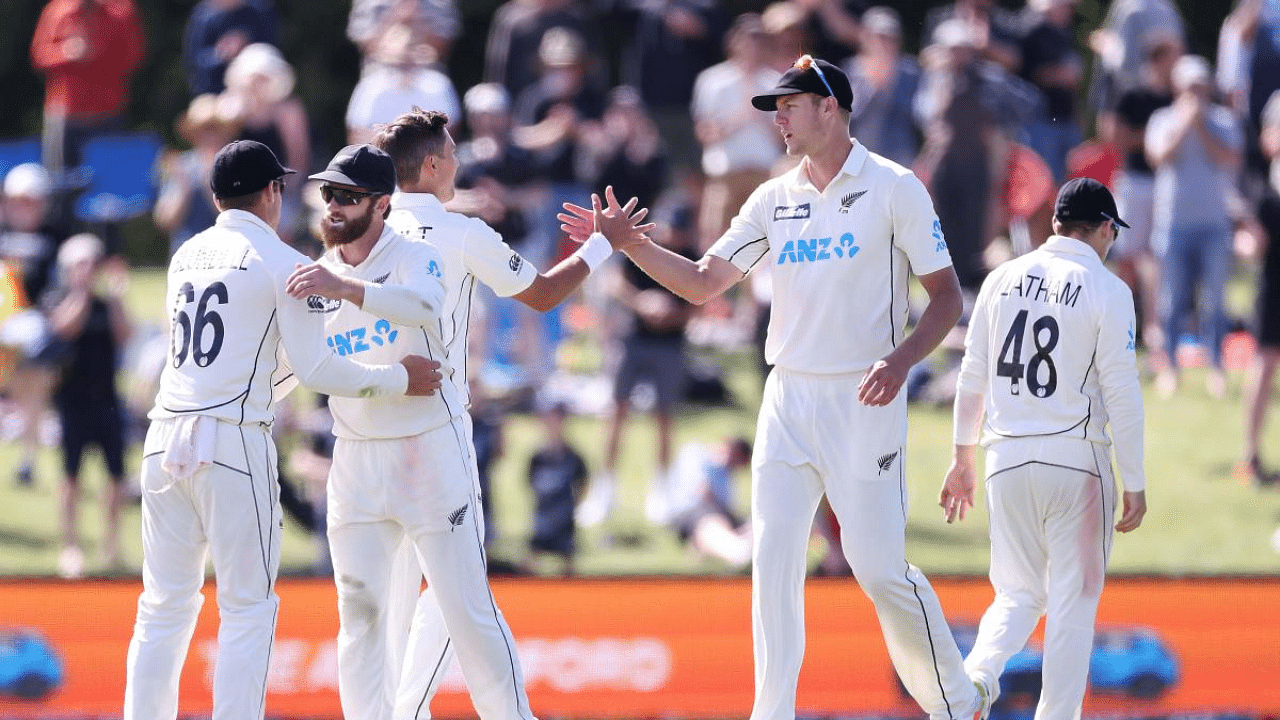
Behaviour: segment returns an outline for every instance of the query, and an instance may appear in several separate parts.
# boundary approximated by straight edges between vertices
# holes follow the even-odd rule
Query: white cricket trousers
[[[422,587],[422,575],[411,543],[404,542],[394,568],[392,578],[389,646],[393,653],[392,669],[400,668],[398,687],[393,697],[393,717],[397,720],[428,720],[431,716],[430,705],[456,653],[433,586]],[[464,449],[469,452],[476,522],[483,542],[485,524],[480,496],[481,491],[474,453],[472,420],[468,413],[461,417],[464,434]]]
[[[1117,493],[1108,447],[1079,440],[1023,439],[994,442],[987,450],[988,477],[986,483],[991,539],[990,579],[997,595],[981,621],[975,644],[965,663],[971,673],[989,683],[1000,677],[1009,658],[1022,649],[1042,616],[1046,616],[1041,697],[1035,715],[1036,720],[1079,720],[1087,683],[1095,621],[1112,542]]]
[[[839,522],[844,552],[858,582],[875,607],[891,659],[908,692],[933,719],[970,718],[979,702],[936,595],[922,572],[905,559],[906,494],[902,457],[906,438],[906,400],[903,392],[887,407],[867,407],[857,400],[857,386],[863,374],[813,375],[775,368],[766,382],[752,467],[753,594],[752,601],[756,696],[750,720],[794,720],[798,679],[805,647],[803,587],[807,568],[806,550],[815,512],[824,492]],[[851,658],[850,672],[858,672],[857,658]]]
[[[185,479],[176,480],[162,469],[160,448],[165,446],[177,420],[156,420],[149,428],[141,474],[142,502],[143,587],[128,653],[123,720],[172,720],[177,716],[179,679],[203,599],[200,591],[205,579],[206,555],[212,560],[216,581],[219,624],[213,686],[213,720],[250,720],[263,718],[268,671],[279,604],[274,588],[279,563],[282,523],[275,447],[267,428],[217,422],[216,448],[212,465]]]
[[[392,662],[388,631],[392,587],[398,547],[406,535],[413,544],[422,573],[433,588],[447,632],[451,636],[476,711],[483,720],[532,720],[515,643],[488,585],[485,557],[470,474],[473,461],[466,447],[461,418],[454,418],[451,423],[414,437],[382,440],[337,439],[329,482],[328,529],[337,588],[340,625],[338,640],[339,691],[346,720],[384,720],[392,716],[392,700],[399,679]]]

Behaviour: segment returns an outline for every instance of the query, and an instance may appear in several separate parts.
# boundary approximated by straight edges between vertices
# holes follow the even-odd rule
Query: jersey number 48
[[[1023,340],[1029,312],[1025,309],[1018,312],[1004,340],[996,365],[996,375],[1010,378],[1010,392],[1014,395],[1020,395],[1020,382],[1024,379],[1033,396],[1046,399],[1055,392],[1057,384],[1057,372],[1051,354],[1059,340],[1059,326],[1054,316],[1042,316],[1032,324],[1032,340],[1036,351],[1024,365],[1022,361]],[[1042,343],[1042,332],[1047,334]],[[1045,378],[1040,380],[1043,371]]]

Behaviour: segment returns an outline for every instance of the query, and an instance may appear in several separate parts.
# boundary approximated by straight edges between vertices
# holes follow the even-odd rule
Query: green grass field
[[[1147,396],[1148,516],[1137,532],[1117,537],[1111,567],[1115,573],[1202,574],[1274,574],[1280,571],[1280,557],[1268,545],[1280,519],[1280,493],[1241,486],[1230,475],[1239,450],[1242,427],[1239,373],[1234,373],[1226,400],[1211,400],[1193,369],[1179,395],[1169,401]],[[643,491],[653,466],[654,428],[646,419],[633,420],[624,441],[617,512],[604,527],[579,532],[580,572],[587,575],[727,573],[726,567],[688,552],[669,530],[649,526],[643,515]],[[950,456],[950,408],[911,407],[907,468],[911,494],[908,557],[930,574],[984,574],[987,566],[986,518],[981,506],[962,524],[947,526],[935,499]],[[0,575],[53,575],[59,548],[57,515],[59,459],[52,448],[42,454],[35,488],[17,489],[9,478],[16,463],[16,447],[0,444]],[[522,472],[542,433],[537,418],[513,414],[506,423],[504,452],[494,468],[494,513],[497,529],[491,553],[494,560],[514,562],[522,557],[531,522],[531,497]],[[736,408],[687,408],[677,422],[677,443],[752,432],[762,384],[749,357],[736,355],[715,356],[724,365]],[[105,479],[96,457],[88,460],[81,523],[89,573],[102,572],[96,553],[102,533],[100,498]],[[157,270],[136,271],[128,302],[138,321],[157,323],[162,306],[163,274]],[[592,469],[601,467],[605,425],[595,417],[577,417],[570,422],[569,435]],[[314,551],[310,539],[287,519],[282,572],[305,572]],[[135,504],[126,509],[123,536],[126,559],[132,573],[140,566],[139,511]],[[747,502],[747,477],[739,477],[738,499]],[[137,449],[128,467],[137,472]],[[1268,459],[1280,462],[1280,447]]]

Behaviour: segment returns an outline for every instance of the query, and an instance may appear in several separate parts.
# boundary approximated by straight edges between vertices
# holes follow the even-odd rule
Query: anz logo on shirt
[[[813,263],[833,260],[852,259],[860,250],[852,233],[845,233],[834,241],[831,237],[787,241],[778,253],[777,265]]]
[[[393,329],[390,322],[384,319],[379,319],[373,326],[372,332],[367,328],[363,327],[332,335],[326,338],[327,345],[339,356],[352,355],[393,344],[398,336],[398,331]]]
[[[947,248],[946,243],[943,237],[939,220],[936,219],[933,221],[932,236],[935,242],[935,253],[945,252]]]

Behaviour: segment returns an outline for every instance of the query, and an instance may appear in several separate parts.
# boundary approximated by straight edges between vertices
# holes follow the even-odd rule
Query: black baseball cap
[[[782,75],[774,89],[752,98],[752,106],[763,111],[775,111],[777,97],[805,93],[809,93],[824,97],[834,97],[841,108],[850,111],[853,94],[847,76],[840,68],[826,61],[804,55],[789,69]]]
[[[250,140],[238,140],[225,145],[215,157],[212,168],[210,185],[215,197],[227,198],[243,196],[259,191],[273,181],[296,171],[282,166],[272,150],[262,143]]]
[[[1061,221],[1096,223],[1111,221],[1121,227],[1130,228],[1119,216],[1114,197],[1105,185],[1091,178],[1075,178],[1065,183],[1059,191],[1056,200],[1054,217]]]
[[[309,179],[340,183],[357,187],[372,192],[382,194],[393,194],[396,188],[396,173],[394,161],[386,152],[370,144],[357,144],[344,147],[336,154],[324,171],[311,175]]]

